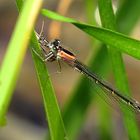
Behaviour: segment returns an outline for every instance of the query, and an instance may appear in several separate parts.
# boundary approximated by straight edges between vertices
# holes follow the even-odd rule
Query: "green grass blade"
[[[26,1],[26,2],[23,8],[21,15],[20,15],[18,20],[14,31],[8,46],[8,49],[4,58],[4,60],[2,64],[0,76],[0,124],[2,125],[4,122],[4,120],[10,100],[11,99],[14,88],[15,87],[19,72],[20,68],[24,58],[25,54],[32,30],[33,27],[40,8],[42,3],[42,1],[34,0],[29,0],[31,1]]]
[[[50,136],[52,140],[64,140],[68,139],[66,135],[64,126],[62,118],[60,112],[56,97],[54,91],[53,87],[52,86],[51,80],[47,70],[46,65],[45,63],[41,61],[35,53],[32,53],[33,58],[37,75],[40,86],[43,99],[44,103],[45,112],[46,114],[46,120],[48,121],[50,133]],[[39,47],[38,42],[35,36],[35,34],[34,33],[31,39],[31,47],[33,47],[36,51],[41,53],[40,46]],[[21,0],[17,0],[17,6],[19,10],[20,10],[23,4],[23,1]],[[31,49],[32,51],[32,48]]]
[[[43,98],[45,109],[46,114],[46,118],[48,121],[50,133],[50,136],[52,140],[64,140],[68,139],[66,135],[66,134],[63,122],[60,111],[55,94],[51,83],[50,77],[46,68],[46,67],[45,63],[40,60],[37,55],[33,53],[33,58],[37,74],[37,75],[39,82]],[[35,37],[32,37],[32,47],[39,48],[37,41]]]
[[[43,15],[55,20],[57,20],[74,24],[76,26],[88,34],[96,38],[106,44],[116,48],[120,50],[120,51],[128,54],[138,59],[140,59],[140,41],[131,38],[118,32],[113,31],[108,29],[96,27],[92,25],[84,24],[86,23],[81,23],[71,18],[68,18],[60,15],[54,12],[50,11],[46,9],[43,9],[42,12]]]
[[[128,82],[126,76],[126,74],[124,66],[122,57],[120,52],[114,48],[111,48],[109,45],[110,58],[111,58],[113,70],[117,87],[118,87],[119,91],[121,91],[127,95],[131,94],[130,93],[128,86]],[[113,13],[113,9],[112,7],[111,0],[99,0],[99,7],[100,15],[103,26],[110,29],[115,30],[116,26],[115,17]],[[133,139],[138,140],[139,138],[139,136],[138,127],[137,127],[135,118],[133,117],[130,120],[129,118],[130,116],[128,116],[128,111],[123,109],[122,112],[123,110],[124,117],[125,127],[128,133],[129,139]],[[133,116],[132,114],[130,115]]]

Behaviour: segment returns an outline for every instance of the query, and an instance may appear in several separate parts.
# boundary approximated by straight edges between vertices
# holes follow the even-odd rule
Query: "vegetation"
[[[102,75],[106,75],[110,71],[110,67],[107,67],[110,58],[116,83],[116,87],[125,94],[130,96],[130,93],[123,60],[122,53],[125,53],[137,59],[140,59],[140,41],[132,38],[128,36],[128,35],[135,26],[139,19],[139,15],[140,1],[138,0],[133,1],[129,0],[123,0],[118,7],[117,14],[114,14],[111,0],[98,0],[98,6],[101,20],[102,24],[102,27],[97,27],[91,20],[92,10],[96,10],[94,6],[95,2],[91,0],[87,0],[85,4],[89,23],[84,23],[75,19],[69,18],[58,14],[54,12],[47,9],[42,9],[41,14],[47,18],[49,18],[52,20],[57,20],[61,22],[66,22],[72,24],[78,28],[85,33],[97,39],[105,45],[102,45],[99,51],[97,52],[96,57],[92,56],[89,62],[89,66]],[[46,120],[48,121],[51,139],[54,140],[72,139],[76,139],[79,131],[85,120],[85,115],[88,108],[91,102],[95,98],[93,91],[90,87],[89,81],[82,77],[73,92],[72,96],[69,101],[64,107],[61,114],[55,95],[54,90],[45,65],[34,53],[32,53],[37,75],[41,90],[46,114]],[[5,118],[9,104],[11,100],[18,76],[26,51],[30,36],[31,36],[31,51],[32,47],[39,52],[40,50],[37,39],[32,31],[38,14],[40,10],[42,2],[41,0],[34,0],[26,1],[22,7],[24,1],[20,0],[16,0],[20,15],[18,20],[14,31],[8,46],[8,49],[1,67],[0,76],[0,123],[1,125],[5,124]],[[122,109],[125,128],[127,132],[129,139],[138,140],[140,139],[139,132],[136,120],[134,114],[125,108]],[[101,139],[112,139],[112,135],[110,131],[112,126],[109,126],[110,112],[102,113],[106,110],[100,107],[101,117]],[[10,67],[9,62],[12,62],[12,68]],[[128,113],[131,114],[131,120],[129,116],[128,118]],[[101,61],[102,65],[96,63]],[[8,72],[8,77],[6,76]]]

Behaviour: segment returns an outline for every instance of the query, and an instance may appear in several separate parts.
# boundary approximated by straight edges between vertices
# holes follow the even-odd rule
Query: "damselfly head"
[[[60,49],[58,48],[62,45],[60,45],[60,40],[59,39],[55,39],[51,41],[50,41],[47,45],[48,48],[54,50]]]
[[[53,46],[57,46],[55,47],[60,46],[60,42],[61,43],[59,39],[54,39],[52,43],[55,45]]]

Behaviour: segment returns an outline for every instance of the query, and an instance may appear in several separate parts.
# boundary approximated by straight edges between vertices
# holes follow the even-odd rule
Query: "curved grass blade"
[[[135,39],[133,39],[129,37],[118,32],[113,31],[105,28],[101,28],[91,25],[87,24],[74,20],[75,19],[65,17],[58,14],[49,10],[45,9],[43,9],[42,12],[43,15],[55,20],[59,20],[59,21],[71,23],[93,37],[94,37],[101,41],[107,45],[111,45],[109,46],[114,47],[122,52],[123,52],[134,57],[138,59],[140,59],[140,41]]]

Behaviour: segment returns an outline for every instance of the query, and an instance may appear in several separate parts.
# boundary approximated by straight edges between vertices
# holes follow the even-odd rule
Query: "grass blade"
[[[54,12],[50,11],[46,9],[43,9],[42,12],[43,15],[55,20],[57,20],[74,24],[76,26],[88,34],[96,38],[106,44],[116,48],[125,53],[134,57],[138,59],[140,59],[140,41],[131,38],[118,32],[113,31],[108,29],[96,27],[92,25],[84,24],[86,23],[81,23],[71,18],[68,18],[60,15]]]
[[[128,86],[128,82],[126,76],[126,74],[124,66],[122,57],[120,52],[114,48],[111,48],[109,45],[109,49],[110,57],[112,62],[112,66],[115,78],[116,84],[120,92],[121,91],[123,92],[121,93],[126,93],[126,95],[130,94],[130,92]],[[115,30],[116,26],[115,17],[113,13],[113,9],[112,7],[111,0],[99,0],[99,8],[101,20],[104,27],[109,28],[113,30]],[[134,139],[138,140],[139,138],[138,128],[134,117],[131,113],[131,116],[133,116],[131,119],[129,118],[127,110],[123,110],[125,109],[121,110],[123,111],[124,117],[125,127],[128,133],[128,135],[130,139]]]
[[[37,55],[33,53],[33,58],[37,74],[37,75],[39,82],[43,98],[46,115],[46,118],[48,121],[49,126],[50,134],[52,140],[64,140],[68,139],[66,135],[66,134],[63,122],[60,111],[57,101],[52,85],[50,78],[50,77],[46,68],[46,67],[45,63],[40,60]],[[32,47],[34,47],[35,49],[39,48],[35,35],[32,38],[32,43],[31,41]]]
[[[39,59],[37,55],[32,52],[32,54],[34,62],[37,75],[40,86],[43,99],[44,103],[44,105],[46,116],[46,120],[48,121],[50,133],[50,136],[52,140],[66,140],[67,138],[63,122],[60,112],[60,110],[57,101],[54,91],[49,74],[48,73],[46,66],[46,64]],[[39,44],[38,46],[38,41],[35,36],[35,34],[34,33],[31,39],[31,49],[32,51],[32,46],[37,52],[41,52]],[[17,5],[19,10],[19,12],[23,4],[23,1],[21,0],[17,0]]]
[[[8,49],[5,56],[4,60],[2,64],[0,76],[0,82],[1,80],[0,89],[0,123],[1,125],[5,123],[5,115],[7,111],[8,106],[10,102],[14,88],[15,87],[19,72],[20,68],[24,58],[25,54],[32,30],[33,27],[37,16],[39,12],[40,6],[41,8],[42,1],[36,0],[29,0],[31,1],[26,1],[26,2],[23,8],[21,15],[20,15],[18,20],[14,31],[8,46]],[[11,65],[12,62],[12,67]]]

